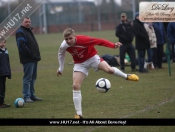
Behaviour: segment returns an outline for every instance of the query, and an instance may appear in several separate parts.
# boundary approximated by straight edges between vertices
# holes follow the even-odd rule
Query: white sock
[[[82,109],[81,104],[82,100],[81,91],[80,90],[76,91],[78,90],[73,90],[73,100],[75,108],[77,115],[82,115]]]
[[[125,78],[126,79],[127,78],[127,74],[124,73],[117,68],[116,67],[112,67],[114,70],[114,74],[115,76],[119,76]]]

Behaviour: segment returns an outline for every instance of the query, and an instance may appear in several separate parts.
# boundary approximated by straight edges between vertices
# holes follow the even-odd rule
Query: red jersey
[[[76,63],[81,63],[87,60],[97,54],[97,52],[95,48],[93,47],[96,45],[103,46],[111,48],[115,48],[115,47],[114,43],[111,42],[103,39],[95,38],[89,36],[77,35],[76,38],[76,44],[73,46],[69,46],[64,39],[63,43],[62,41],[58,54],[58,57],[60,66],[59,71],[63,71],[64,64],[64,60],[66,51],[68,51],[72,56],[75,64]]]

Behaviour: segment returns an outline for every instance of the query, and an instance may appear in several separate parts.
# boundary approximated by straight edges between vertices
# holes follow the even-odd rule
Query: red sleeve
[[[76,44],[79,45],[88,47],[97,45],[102,46],[108,47],[111,48],[115,48],[115,47],[114,43],[111,42],[107,40],[103,39],[96,38],[88,36],[79,35],[77,36],[76,37]]]

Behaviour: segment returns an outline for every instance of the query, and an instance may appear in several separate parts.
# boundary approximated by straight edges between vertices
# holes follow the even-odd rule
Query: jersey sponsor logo
[[[73,56],[77,56],[79,58],[83,58],[85,56],[83,54],[85,50],[83,50],[80,52],[79,52],[75,49],[74,48],[73,53],[70,54]]]
[[[75,46],[77,45],[73,46],[74,47],[86,48],[87,47],[81,46]]]

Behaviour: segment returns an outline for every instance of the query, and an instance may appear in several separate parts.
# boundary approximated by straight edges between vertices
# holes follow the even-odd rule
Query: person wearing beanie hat
[[[116,30],[116,37],[118,37],[120,42],[122,43],[122,47],[121,45],[119,49],[120,53],[120,68],[123,72],[125,69],[125,62],[124,64],[125,57],[126,52],[129,56],[131,61],[131,70],[133,71],[137,71],[136,66],[136,61],[135,48],[133,44],[132,43],[134,36],[133,31],[132,33],[132,28],[131,21],[130,23],[127,19],[127,17],[126,13],[121,13],[121,22],[117,25]]]
[[[139,12],[136,12],[135,14],[135,18],[139,16]]]
[[[149,37],[147,32],[145,28],[143,23],[139,20],[139,15],[138,11],[135,15],[135,19],[133,23],[133,31],[135,35],[135,43],[136,49],[138,52],[138,60],[139,72],[143,73],[147,73],[148,71],[148,70],[144,68],[145,59],[146,49],[150,48],[150,46]]]

